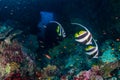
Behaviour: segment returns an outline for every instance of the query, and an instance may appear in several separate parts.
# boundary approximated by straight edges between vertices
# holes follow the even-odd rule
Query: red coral
[[[6,68],[6,65],[9,64],[13,63],[13,62],[18,64],[19,66],[20,67],[14,70],[13,67],[14,69],[14,67],[10,65],[11,69],[10,68],[10,73],[6,73],[8,74],[2,76],[2,78],[5,77],[3,78],[7,78],[3,80],[30,80],[29,76],[30,76],[32,77],[34,73],[33,71],[34,67],[34,65],[35,65],[33,60],[26,54],[25,53],[27,52],[23,51],[23,47],[16,41],[14,41],[10,44],[5,43],[3,45],[2,43],[2,48],[3,48],[0,55],[1,63],[2,68]],[[27,77],[26,72],[30,72],[29,73]],[[5,71],[6,70],[2,71],[5,72]],[[13,72],[18,72],[16,73],[15,73]],[[17,73],[19,72],[21,73]],[[1,80],[1,76],[0,78]]]
[[[93,66],[90,70],[86,71],[84,71],[77,75],[79,76],[75,77],[74,76],[74,80],[93,80],[94,78],[98,78],[96,79],[100,78],[100,80],[103,80],[101,74],[102,76],[102,73],[99,68],[98,66]]]
[[[26,76],[25,77],[21,76],[21,73],[19,72],[17,73],[15,73],[5,79],[6,80],[31,80],[31,78]]]
[[[23,51],[22,53],[21,47],[17,42],[13,42],[12,45],[6,45],[5,49],[4,47],[3,56],[7,57],[5,59],[6,62],[14,62],[21,63],[24,58]]]
[[[67,78],[67,76],[63,75],[61,78],[61,80],[66,80]]]

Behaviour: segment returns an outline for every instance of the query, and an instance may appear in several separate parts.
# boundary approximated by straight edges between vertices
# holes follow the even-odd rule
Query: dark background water
[[[0,21],[5,21],[9,19],[12,20],[18,21],[22,24],[30,27],[31,33],[36,34],[38,30],[37,31],[37,26],[40,19],[39,11],[47,11],[54,12],[56,15],[59,22],[63,23],[63,25],[67,23],[69,24],[70,19],[73,18],[79,18],[83,21],[86,26],[90,26],[93,30],[95,30],[100,37],[101,38],[111,38],[115,37],[115,38],[119,36],[118,33],[119,33],[114,26],[119,20],[120,14],[119,15],[120,11],[119,12],[120,1],[118,0],[81,0],[44,0],[0,0]],[[64,26],[64,27],[68,33],[71,33],[72,29],[70,26]],[[104,31],[108,34],[106,35],[100,36],[102,35]],[[116,21],[116,17],[118,18]],[[115,36],[112,34],[116,34]],[[25,28],[24,26],[23,29]],[[112,37],[110,36],[113,35]],[[68,29],[69,27],[69,31]]]
[[[19,28],[23,30],[28,33],[37,35],[37,34],[39,31],[37,27],[38,24],[41,18],[40,17],[40,11],[47,11],[55,13],[57,20],[58,21],[62,24],[67,34],[67,35],[74,34],[74,27],[70,26],[70,20],[74,18],[78,18],[81,20],[82,24],[89,28],[91,32],[98,41],[97,43],[100,44],[98,43],[102,44],[102,42],[108,39],[112,39],[115,40],[116,38],[120,38],[120,0],[0,0],[0,22],[5,22],[3,21],[9,20],[13,21],[13,25],[15,20],[16,21],[23,25],[15,24],[16,28]],[[37,59],[41,59],[41,62],[38,62],[41,67],[44,67],[49,61],[45,58],[44,54],[48,53],[48,48],[42,49],[40,48],[38,51],[38,56],[36,57],[36,61]],[[61,62],[65,62],[63,61],[62,61],[64,54],[59,56],[60,59],[59,63],[62,64]],[[51,37],[52,36],[48,37],[51,38]],[[10,23],[12,24],[11,21]],[[32,47],[33,49],[33,44]],[[49,48],[51,48],[50,46]],[[56,61],[55,59],[54,61]],[[41,47],[41,44],[40,45]],[[66,57],[65,58],[66,60]]]

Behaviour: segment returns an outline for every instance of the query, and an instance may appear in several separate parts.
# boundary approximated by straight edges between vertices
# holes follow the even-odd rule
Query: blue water
[[[120,17],[120,12],[119,5],[120,7],[120,2],[119,0],[113,1],[115,0],[0,0],[0,26],[3,22],[5,24],[9,24],[10,26],[14,26],[15,29],[19,29],[23,31],[23,33],[18,37],[14,38],[19,40],[17,41],[23,42],[25,46],[27,46],[31,51],[35,51],[36,55],[35,59],[37,67],[41,69],[45,67],[49,64],[53,64],[57,66],[60,71],[61,72],[55,76],[61,76],[61,75],[66,73],[71,69],[75,69],[81,66],[82,69],[77,69],[78,71],[81,70],[89,69],[91,65],[90,63],[89,65],[89,60],[85,62],[82,62],[80,56],[85,56],[80,53],[84,54],[84,50],[80,50],[85,47],[81,44],[77,43],[73,38],[75,33],[81,29],[79,27],[75,27],[71,25],[71,22],[78,22],[85,26],[89,29],[96,41],[100,49],[105,40],[109,40],[109,39],[114,41],[119,42],[120,34],[120,29],[119,25]],[[61,24],[65,31],[67,36],[66,38],[58,37],[56,33],[56,28],[47,27],[43,26],[50,22],[48,21],[52,21],[54,20],[58,21]],[[33,36],[29,38],[28,39],[26,38],[30,36],[28,35],[34,35],[34,38]],[[4,28],[2,29],[0,31],[4,33]],[[37,47],[33,47],[32,43],[33,44],[38,46]],[[72,74],[76,76],[77,73]],[[100,54],[102,54],[102,51],[100,51]],[[116,52],[119,50],[115,50]]]

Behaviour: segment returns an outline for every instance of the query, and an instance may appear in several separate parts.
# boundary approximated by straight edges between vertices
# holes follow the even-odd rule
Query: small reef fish
[[[76,33],[75,34],[75,40],[78,42],[82,43],[86,45],[92,44],[92,35],[88,29],[84,26],[78,23],[70,23],[73,25],[77,25],[85,29],[86,30],[82,30]]]
[[[51,41],[48,43],[52,42],[51,43],[60,39],[66,37],[66,35],[64,29],[60,23],[56,21],[55,16],[56,18],[55,13],[52,12],[42,11],[40,13],[40,20],[38,24],[38,32],[39,30],[38,34],[39,38],[44,41],[47,41],[45,40]]]
[[[45,54],[45,57],[49,59],[52,59],[50,58],[52,57],[47,54]]]
[[[81,30],[83,31],[79,31],[79,32],[75,34],[75,38],[77,39],[74,39],[78,42],[88,45],[91,44],[92,36],[89,32],[85,31]]]
[[[94,58],[98,58],[98,46],[97,45],[95,46],[89,45],[85,48],[86,54],[90,55],[90,59],[91,57]]]
[[[66,34],[64,29],[60,23],[56,21],[51,21],[48,23],[55,25],[56,25],[56,31],[58,35],[59,36],[64,38],[65,36],[66,38]]]
[[[91,55],[88,57],[97,58],[98,58],[98,54],[99,50],[98,52],[98,46],[96,42],[92,36],[92,35],[88,29],[84,26],[78,23],[71,23],[72,25],[76,25],[81,27],[85,29],[86,30],[82,30],[76,33],[75,34],[75,41],[85,44],[85,46],[87,46],[85,49],[86,52],[84,52],[88,55]]]

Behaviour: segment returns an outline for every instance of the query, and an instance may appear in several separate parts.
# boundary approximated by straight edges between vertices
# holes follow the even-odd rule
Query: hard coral
[[[20,68],[20,64],[19,64],[15,62],[11,62],[10,65],[10,69],[11,71],[15,71]]]
[[[74,76],[74,80],[103,80],[102,75],[101,77],[101,73],[99,67],[100,66],[93,66],[90,70],[87,71],[83,71],[79,73],[75,78]]]
[[[4,40],[6,37],[13,29],[12,27],[5,25],[1,25],[0,28],[0,40]]]
[[[40,79],[40,80],[44,79],[42,80],[46,79],[45,80],[53,79],[56,75],[58,71],[57,66],[53,65],[49,65],[46,67],[42,69],[44,70],[38,71],[36,73],[36,78],[38,78],[38,80]]]
[[[13,42],[12,45],[6,44],[4,49],[2,55],[5,56],[5,61],[8,62],[14,62],[21,63],[24,58],[24,56],[22,52],[21,47],[17,42]]]
[[[2,49],[0,49],[0,68],[1,66],[0,71],[1,76],[0,74],[0,80],[4,80],[10,76],[13,77],[9,74],[13,73],[11,74],[15,74],[15,72],[20,72],[20,73],[22,77],[26,77],[26,73],[28,73],[26,72],[31,73],[27,75],[33,75],[34,73],[34,65],[35,65],[33,60],[26,54],[24,54],[28,52],[23,52],[22,50],[23,46],[22,48],[21,45],[15,40],[13,40],[11,44],[8,44],[3,41],[3,42],[0,43],[3,45],[0,45]]]

